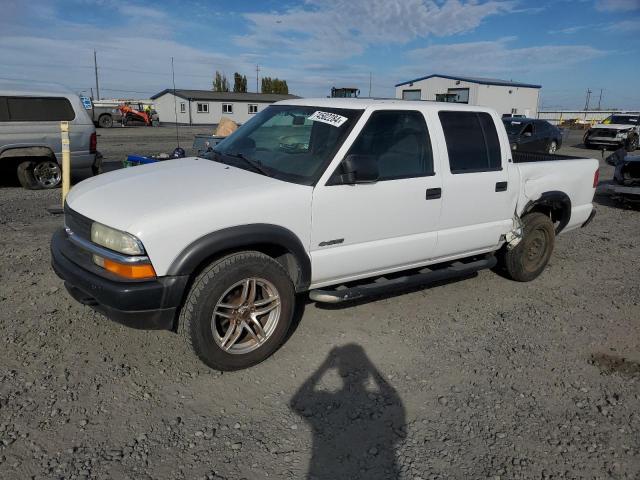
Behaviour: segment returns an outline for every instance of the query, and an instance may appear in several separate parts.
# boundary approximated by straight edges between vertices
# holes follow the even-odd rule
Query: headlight
[[[94,221],[91,228],[91,241],[99,245],[114,251],[129,255],[142,255],[145,253],[142,244],[135,236],[106,226]]]

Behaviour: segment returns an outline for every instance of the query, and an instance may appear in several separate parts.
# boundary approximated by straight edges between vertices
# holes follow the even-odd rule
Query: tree
[[[244,76],[237,72],[235,72],[234,75],[234,81],[233,92],[236,93],[246,93],[247,91],[247,80],[246,76]]]
[[[286,80],[281,80],[277,78],[263,77],[262,82],[261,93],[285,94],[289,93],[288,86]]]
[[[215,92],[229,92],[229,84],[226,76],[218,71],[216,71],[215,76],[213,83],[212,90]]]

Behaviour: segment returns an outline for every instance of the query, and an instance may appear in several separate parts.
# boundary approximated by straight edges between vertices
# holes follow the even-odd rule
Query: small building
[[[194,90],[176,89],[174,94],[174,89],[166,89],[151,97],[153,101],[161,123],[176,123],[176,115],[178,124],[195,125],[213,125],[218,124],[223,116],[230,119],[239,124],[245,123],[255,114],[275,102],[288,99],[300,98],[294,95],[250,93],[218,92],[207,90]]]
[[[500,115],[511,114],[532,117],[537,116],[540,85],[529,84],[504,80],[475,77],[468,77],[437,74],[434,74],[396,84],[396,98],[410,100],[426,100],[459,103],[494,108]]]

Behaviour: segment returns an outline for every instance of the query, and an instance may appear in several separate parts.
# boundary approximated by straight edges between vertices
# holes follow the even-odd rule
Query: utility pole
[[[259,90],[259,71],[260,69],[258,64],[256,64],[256,93],[260,93]]]
[[[98,79],[98,75],[97,58],[96,51],[94,48],[94,65],[95,77],[96,89],[97,99],[100,100],[99,83]]]
[[[589,108],[590,97],[592,92],[590,89],[587,89],[586,96],[586,101],[584,110],[587,111]]]
[[[371,97],[372,83],[372,72],[370,72],[369,79],[369,92],[368,96]]]
[[[601,87],[600,92],[598,103],[598,110],[602,109],[601,108],[601,103],[603,90]]]

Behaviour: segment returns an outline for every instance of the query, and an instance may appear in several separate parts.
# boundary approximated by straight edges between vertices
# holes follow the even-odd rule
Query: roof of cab
[[[54,97],[61,96],[65,97],[78,96],[73,92],[60,84],[39,82],[32,82],[26,83],[15,80],[10,80],[0,79],[0,95],[36,96],[47,96]]]
[[[368,98],[302,98],[277,102],[275,105],[293,105],[332,108],[355,109],[380,108],[387,109],[395,107],[402,110],[407,109],[432,110],[436,111],[445,110],[455,110],[472,111],[493,112],[492,108],[462,104],[458,104],[449,102],[419,101],[396,99]]]

